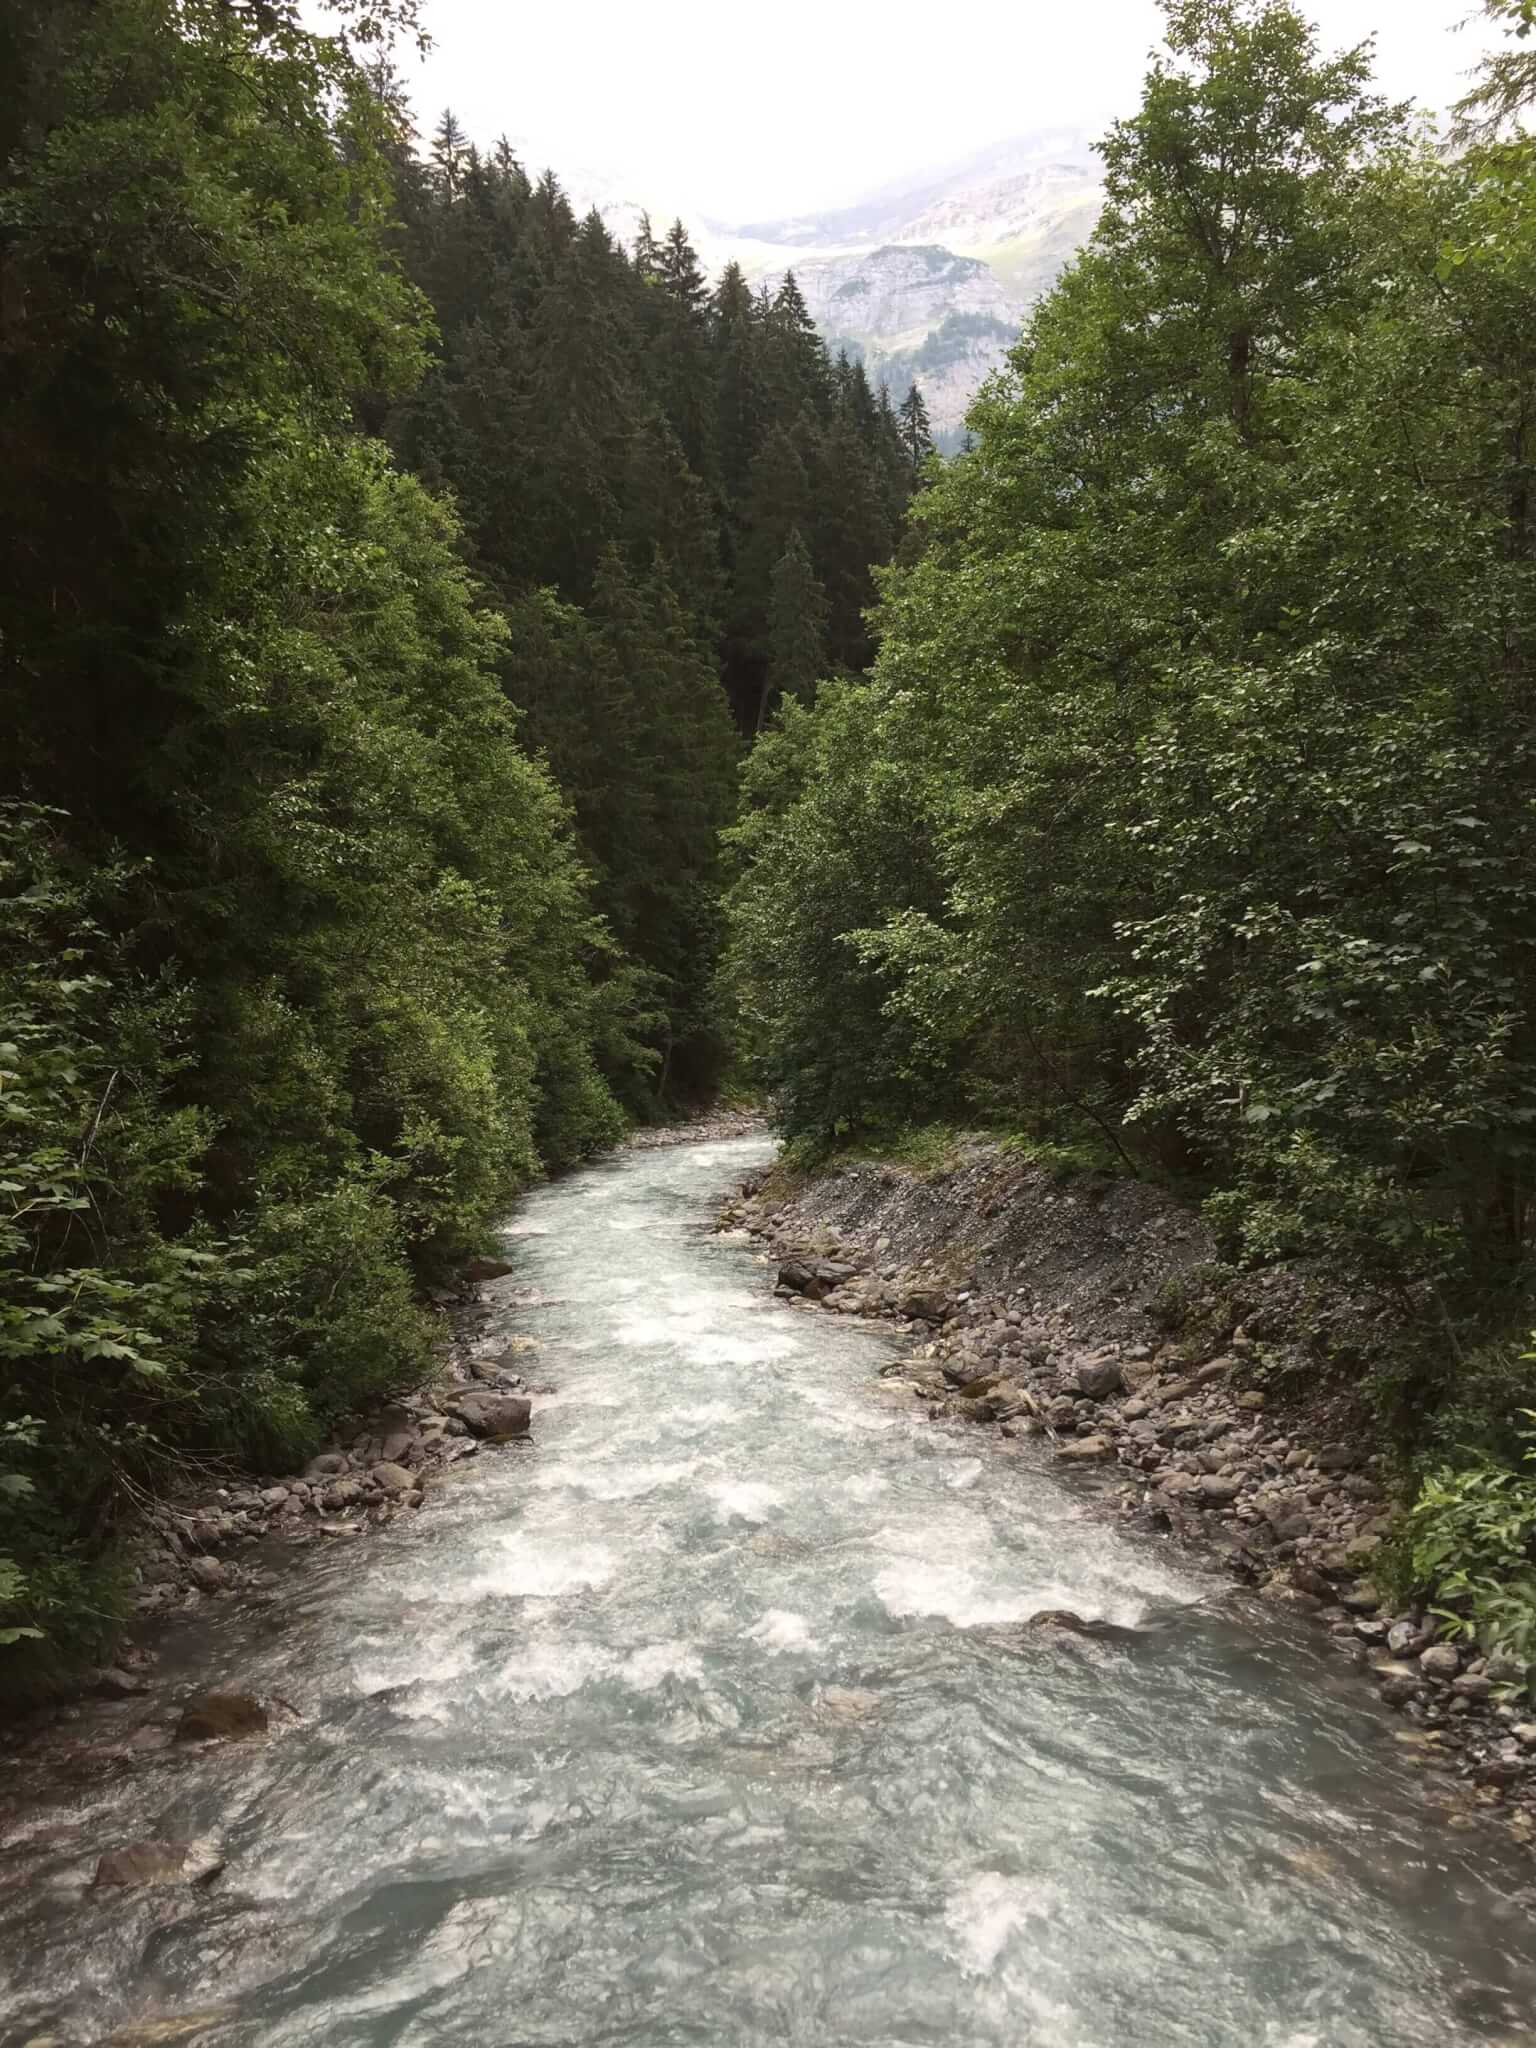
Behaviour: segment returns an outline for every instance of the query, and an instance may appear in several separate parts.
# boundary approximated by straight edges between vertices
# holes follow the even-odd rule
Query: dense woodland
[[[745,742],[782,697],[867,662],[871,564],[889,557],[925,448],[847,363],[827,359],[792,282],[755,297],[735,272],[707,285],[681,225],[626,252],[502,148],[481,156],[446,118],[422,151],[384,54],[415,8],[347,0],[326,37],[265,0],[13,0],[0,15],[0,760],[5,761],[0,876],[0,1620],[11,1696],[41,1689],[109,1634],[119,1603],[113,1540],[131,1509],[202,1457],[286,1470],[336,1418],[433,1370],[423,1289],[478,1247],[519,1188],[714,1084],[725,1056],[715,993],[719,843]]]
[[[338,0],[331,34],[307,32],[290,0],[10,0],[0,22],[0,613],[0,1631],[10,1697],[35,1696],[101,1647],[120,1607],[115,1534],[197,1458],[283,1470],[341,1417],[432,1372],[425,1290],[478,1247],[519,1188],[736,1074],[766,1093],[807,1153],[943,1121],[1000,1130],[1043,1157],[1162,1177],[1203,1203],[1233,1264],[1290,1260],[1392,1299],[1418,1340],[1368,1387],[1406,1462],[1403,1572],[1472,1604],[1477,1626],[1536,1648],[1536,1483],[1526,1476],[1530,1245],[1536,1189],[1536,770],[1529,711],[1536,614],[1536,148],[1510,121],[1536,98],[1536,0],[1485,0],[1509,39],[1472,89],[1451,149],[1373,91],[1368,51],[1327,55],[1288,0],[1172,0],[1141,108],[1106,135],[1104,216],[972,413],[965,453],[933,458],[920,393],[897,409],[816,338],[797,290],[706,278],[680,224],[622,247],[506,145],[472,147],[450,114],[418,136],[399,54],[416,28],[413,0]]]

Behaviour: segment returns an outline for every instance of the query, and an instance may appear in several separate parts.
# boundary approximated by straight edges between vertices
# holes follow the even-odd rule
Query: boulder
[[[844,1282],[854,1277],[857,1270],[854,1266],[834,1260],[817,1258],[794,1258],[785,1261],[778,1270],[778,1284],[809,1299],[823,1300]]]
[[[1118,1360],[1111,1358],[1089,1358],[1081,1361],[1076,1370],[1076,1381],[1081,1394],[1091,1400],[1100,1401],[1121,1390],[1124,1384],[1122,1369]]]
[[[176,1740],[181,1742],[249,1739],[266,1731],[269,1725],[268,1711],[260,1701],[248,1695],[212,1693],[195,1698],[184,1708],[176,1730]]]
[[[531,1403],[526,1397],[479,1390],[456,1395],[448,1406],[475,1436],[497,1439],[523,1436],[528,1433],[531,1419]]]
[[[350,1477],[336,1480],[326,1489],[322,1499],[323,1506],[329,1510],[339,1510],[356,1504],[362,1497],[363,1489],[359,1480]]]
[[[1354,1613],[1373,1613],[1380,1607],[1380,1594],[1376,1586],[1368,1580],[1361,1580],[1339,1593],[1339,1600],[1344,1607]]]
[[[1450,1679],[1455,1677],[1460,1668],[1460,1654],[1452,1644],[1441,1643],[1431,1645],[1422,1652],[1418,1660],[1420,1669],[1426,1676],[1439,1679]]]
[[[899,1312],[907,1317],[932,1323],[941,1321],[946,1311],[945,1297],[940,1293],[931,1289],[917,1288],[906,1291],[898,1300]]]
[[[416,1483],[414,1475],[400,1464],[390,1461],[381,1461],[372,1467],[371,1476],[387,1495],[399,1496],[414,1490]]]
[[[144,1840],[103,1854],[98,1860],[94,1880],[95,1887],[139,1887],[165,1884],[176,1881],[182,1877],[188,1854],[188,1845]]]
[[[512,1263],[504,1259],[486,1256],[472,1259],[461,1270],[462,1279],[473,1286],[511,1275],[515,1269]]]
[[[1209,1506],[1226,1506],[1235,1502],[1242,1490],[1244,1482],[1241,1477],[1206,1474],[1201,1477],[1199,1484],[1200,1497]]]
[[[1112,1456],[1112,1445],[1108,1438],[1099,1434],[1091,1434],[1058,1445],[1055,1455],[1060,1460],[1083,1462],[1104,1460]]]
[[[315,1457],[306,1469],[305,1477],[309,1479],[345,1473],[348,1469],[348,1460],[345,1454],[338,1452],[328,1452]]]
[[[201,1591],[210,1592],[221,1590],[229,1584],[229,1569],[213,1556],[197,1556],[190,1559],[187,1567],[189,1575]]]

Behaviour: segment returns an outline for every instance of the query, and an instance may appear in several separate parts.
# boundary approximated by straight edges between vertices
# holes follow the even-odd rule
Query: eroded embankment
[[[913,1334],[912,1389],[931,1417],[1046,1438],[1064,1465],[1103,1469],[1105,1509],[1147,1532],[1194,1544],[1246,1585],[1314,1616],[1338,1650],[1407,1722],[1398,1739],[1425,1767],[1459,1779],[1477,1803],[1502,1809],[1517,1835],[1536,1841],[1536,1721],[1520,1665],[1451,1641],[1424,1606],[1391,1604],[1371,1575],[1392,1515],[1387,1457],[1345,1383],[1319,1376],[1316,1357],[1363,1358],[1386,1336],[1369,1304],[1318,1294],[1294,1269],[1233,1280],[1200,1219],[1159,1189],[1106,1175],[1053,1176],[985,1140],[969,1141],[940,1172],[876,1163],[845,1164],[805,1176],[779,1166],[749,1183],[723,1216],[765,1239],[779,1261],[780,1291],[835,1313],[895,1319]]]

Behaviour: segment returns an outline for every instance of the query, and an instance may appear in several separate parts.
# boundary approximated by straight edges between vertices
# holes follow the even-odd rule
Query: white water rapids
[[[520,1210],[509,1293],[537,1289],[544,1306],[504,1310],[504,1329],[536,1337],[534,1448],[486,1454],[443,1480],[423,1511],[368,1542],[309,1551],[266,1610],[226,1607],[182,1632],[167,1652],[185,1686],[282,1693],[304,1718],[267,1741],[157,1757],[106,1783],[61,1787],[9,1821],[0,1887],[0,2042],[95,2042],[130,2021],[187,2022],[178,2038],[219,2048],[671,2048],[1382,2048],[1523,2040],[1535,1982],[1526,1871],[1492,1834],[1449,1831],[1392,1741],[1396,1721],[1299,1626],[1260,1613],[1153,1541],[1123,1536],[1033,1448],[927,1423],[910,1395],[878,1379],[894,1340],[780,1303],[749,1245],[708,1235],[715,1201],[768,1147],[746,1140],[627,1154],[538,1191]],[[227,1867],[212,1889],[83,1892],[96,1852],[145,1836],[213,1839]],[[1047,1606],[1128,1622],[1173,1612],[1172,1625],[1119,1645],[1005,1631]]]

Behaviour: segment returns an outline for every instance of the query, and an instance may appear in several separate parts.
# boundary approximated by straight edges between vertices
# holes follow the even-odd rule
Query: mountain
[[[855,354],[899,397],[914,378],[922,387],[941,446],[957,442],[971,396],[1016,338],[1023,316],[1091,231],[1101,203],[1100,169],[1087,137],[1079,131],[1065,130],[1008,139],[960,160],[894,183],[852,205],[810,215],[754,221],[732,228],[709,223],[711,242],[730,244],[749,275],[773,282],[791,267],[826,340]]]
[[[957,437],[971,395],[1017,337],[1021,310],[985,263],[936,245],[891,245],[865,253],[807,259],[792,266],[809,310],[828,345],[864,360],[873,381],[886,383],[898,401],[915,379],[922,387],[935,431],[945,443]]]

